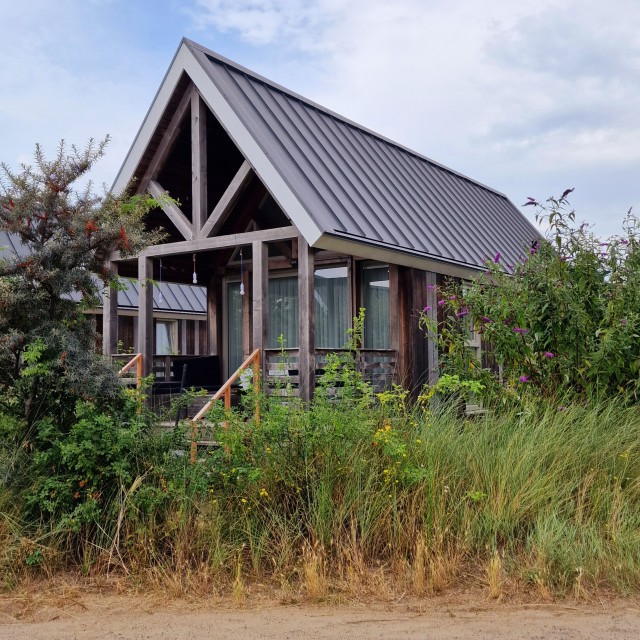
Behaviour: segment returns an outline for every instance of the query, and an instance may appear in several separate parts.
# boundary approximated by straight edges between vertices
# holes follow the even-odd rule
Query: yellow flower
[[[265,487],[261,488],[259,493],[261,497],[268,497],[269,494],[268,493]]]
[[[247,503],[247,499],[243,498],[241,499],[241,503],[245,504]]]
[[[267,446],[266,448],[266,452],[269,453],[271,453],[271,448]]]

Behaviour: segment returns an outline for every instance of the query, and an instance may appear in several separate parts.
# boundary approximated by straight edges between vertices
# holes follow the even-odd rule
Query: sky
[[[112,136],[107,155],[93,170],[94,182],[110,186],[158,89],[183,35],[342,115],[506,194],[518,207],[531,196],[541,201],[572,187],[571,202],[578,220],[590,223],[601,237],[620,232],[623,218],[630,207],[640,214],[640,5],[637,0],[246,0],[0,0],[3,30],[0,40],[0,159],[12,167],[31,162],[36,141],[52,156],[60,139],[83,146],[90,137]]]

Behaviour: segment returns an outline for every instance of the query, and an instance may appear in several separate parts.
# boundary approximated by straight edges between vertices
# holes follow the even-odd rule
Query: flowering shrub
[[[481,335],[485,344],[490,346],[496,364],[501,365],[503,378],[512,389],[534,388],[548,395],[566,391],[589,396],[623,395],[635,401],[640,391],[640,344],[638,330],[640,326],[640,221],[629,211],[624,221],[623,234],[601,242],[585,224],[575,225],[575,213],[568,208],[567,191],[559,199],[551,198],[543,205],[532,199],[526,204],[538,207],[537,220],[547,225],[547,238],[533,241],[524,259],[513,267],[504,264],[500,253],[486,259],[485,273],[463,288],[459,282],[448,283],[439,294],[439,305],[443,308],[444,319],[437,328],[443,370],[469,378],[486,377],[475,352],[468,345],[472,325]],[[437,331],[425,316],[422,323],[431,331]],[[468,314],[473,318],[473,324],[463,320]]]

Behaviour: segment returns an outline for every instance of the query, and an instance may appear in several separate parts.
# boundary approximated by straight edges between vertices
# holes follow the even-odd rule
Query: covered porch
[[[400,267],[311,248],[294,226],[273,228],[174,242],[147,248],[135,261],[113,260],[111,269],[122,277],[137,278],[140,292],[137,327],[137,345],[142,357],[144,376],[152,373],[158,382],[172,380],[171,362],[186,355],[154,353],[153,289],[161,282],[194,283],[206,287],[207,308],[206,327],[206,347],[201,345],[201,353],[217,357],[224,381],[252,351],[261,350],[262,376],[268,387],[285,376],[294,393],[306,401],[311,399],[317,376],[322,373],[328,353],[344,350],[353,318],[361,307],[366,309],[361,348],[358,357],[358,365],[364,376],[379,391],[394,382],[406,382],[406,362],[402,355],[401,313],[396,303],[401,299]],[[105,298],[104,337],[105,353],[117,352],[117,310],[111,302],[113,294]],[[391,313],[391,299],[396,310]]]

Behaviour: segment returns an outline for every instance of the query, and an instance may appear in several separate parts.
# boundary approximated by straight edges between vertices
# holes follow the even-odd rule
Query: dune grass
[[[258,427],[248,414],[235,413],[227,427],[214,429],[221,448],[204,453],[196,466],[171,452],[180,442],[155,444],[140,456],[135,486],[123,487],[116,503],[102,510],[102,520],[75,533],[53,523],[24,522],[19,501],[5,485],[0,492],[3,581],[7,587],[36,572],[50,575],[67,568],[91,575],[124,574],[135,584],[157,583],[174,594],[224,592],[242,601],[251,582],[271,583],[288,592],[315,599],[368,591],[384,598],[387,593],[433,594],[459,584],[481,586],[493,598],[528,589],[545,598],[592,595],[607,589],[622,594],[637,593],[640,582],[640,411],[611,401],[595,406],[566,406],[537,401],[466,420],[445,410],[427,412],[405,406],[401,395],[381,404],[351,397],[338,404],[320,397],[310,410],[274,404]]]

